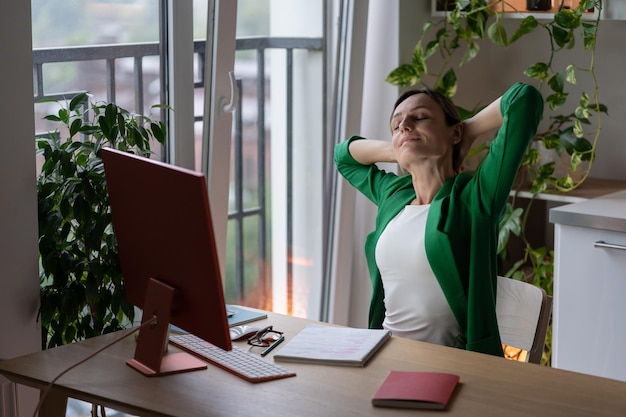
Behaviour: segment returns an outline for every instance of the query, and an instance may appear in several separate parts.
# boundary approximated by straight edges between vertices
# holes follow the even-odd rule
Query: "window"
[[[58,110],[55,105],[46,102],[40,103],[41,99],[63,99],[85,91],[91,92],[97,101],[112,101],[131,112],[149,114],[158,120],[159,114],[151,114],[150,106],[163,102],[161,94],[159,47],[159,0],[92,0],[88,1],[32,0],[33,47],[36,132],[46,132],[50,127],[42,117]]]
[[[193,0],[194,80],[176,79],[173,83],[193,82],[194,128],[193,152],[196,170],[205,170],[209,179],[212,204],[224,204],[229,223],[221,237],[225,247],[225,285],[227,301],[313,318],[319,317],[324,252],[322,215],[324,199],[324,153],[328,147],[324,133],[326,92],[324,38],[326,1],[246,0],[221,2],[219,29],[228,30],[228,25],[236,26],[237,42],[218,42],[214,55],[212,42],[206,43],[207,19],[215,0]],[[91,91],[98,100],[112,101],[131,111],[149,113],[152,105],[166,102],[168,93],[163,91],[164,66],[160,57],[162,40],[166,39],[163,22],[168,6],[168,0],[88,0],[84,1],[32,0],[36,130],[43,133],[50,128],[41,118],[53,110],[48,103],[38,103],[39,99],[70,97],[81,91]],[[212,96],[215,100],[230,99],[228,75],[220,65],[228,60],[229,54],[235,57],[234,71],[238,105],[231,118],[219,109],[207,111]],[[208,130],[216,128],[225,115],[227,130],[209,139]],[[213,73],[207,69],[209,54],[217,68]],[[166,158],[167,150],[160,150],[161,157]],[[204,119],[206,113],[214,119]]]

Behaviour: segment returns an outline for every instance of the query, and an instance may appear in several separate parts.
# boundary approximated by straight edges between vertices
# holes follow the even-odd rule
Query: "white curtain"
[[[388,122],[391,106],[398,93],[397,88],[385,82],[385,77],[398,63],[399,16],[400,0],[349,0],[344,11],[344,39],[339,39],[340,51],[343,47],[344,65],[340,67],[337,107],[339,122],[336,129],[337,140],[344,140],[353,134],[370,138],[390,139]],[[342,178],[337,178],[331,249],[330,298],[327,320],[334,323],[356,327],[366,327],[371,289],[363,248],[366,235],[374,228],[375,207],[350,187]]]

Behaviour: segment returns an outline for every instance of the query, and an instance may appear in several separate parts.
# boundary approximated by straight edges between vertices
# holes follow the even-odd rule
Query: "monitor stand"
[[[155,279],[151,278],[148,283],[143,309],[142,324],[156,319],[156,323],[142,328],[139,332],[134,358],[126,361],[128,365],[147,376],[158,376],[204,369],[208,368],[206,363],[185,352],[171,353],[166,352],[171,314],[175,288]]]

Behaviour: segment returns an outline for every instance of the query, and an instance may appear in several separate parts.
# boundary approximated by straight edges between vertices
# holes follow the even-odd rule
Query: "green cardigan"
[[[503,122],[484,160],[474,174],[462,173],[446,181],[432,202],[427,219],[425,242],[427,258],[450,306],[466,342],[466,349],[499,356],[503,355],[495,310],[497,279],[497,252],[499,223],[517,172],[529,143],[535,134],[543,112],[543,100],[537,88],[517,82],[501,98]],[[375,248],[379,237],[390,220],[416,197],[410,175],[401,176],[381,170],[375,165],[362,165],[351,156],[348,149],[349,143],[364,138],[355,136],[335,146],[334,160],[338,170],[348,182],[378,206],[375,228],[366,238],[365,252],[373,288],[369,314],[369,328],[381,328],[385,314],[383,285],[375,259]]]

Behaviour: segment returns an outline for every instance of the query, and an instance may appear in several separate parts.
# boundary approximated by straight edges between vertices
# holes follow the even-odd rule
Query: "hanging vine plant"
[[[520,72],[538,87],[543,94],[545,105],[544,123],[527,150],[522,166],[530,176],[530,191],[533,196],[545,191],[568,192],[580,186],[589,175],[601,133],[603,115],[608,114],[606,105],[601,104],[596,70],[596,45],[603,4],[601,0],[580,0],[576,7],[566,8],[563,0],[558,1],[556,13],[542,15],[541,22],[525,10],[516,10],[505,0],[441,0],[436,3],[444,13],[444,17],[426,22],[413,50],[410,63],[402,64],[388,74],[386,82],[403,87],[422,86],[433,88],[453,99],[458,89],[457,72],[478,56],[482,42],[490,42],[502,48],[531,39],[536,50],[537,42],[535,38],[525,38],[532,32],[543,31],[546,37],[543,43],[546,54],[543,60],[530,63]],[[533,283],[545,289],[550,296],[553,292],[553,252],[544,247],[533,247],[526,237],[525,230],[534,197],[525,208],[514,208],[514,201],[510,201],[501,221],[498,253],[502,259],[507,259],[511,266],[503,275]],[[584,67],[573,62],[561,67],[557,65],[556,57],[560,52],[575,49],[583,51],[588,63]],[[525,246],[522,259],[508,259],[507,244],[511,234],[519,236]],[[525,17],[519,20],[507,19],[520,22],[512,32],[507,32],[504,22],[507,12],[516,12]],[[564,173],[556,170],[555,158],[547,159],[540,148],[567,160],[567,168]],[[585,77],[588,90],[575,97],[568,91]],[[489,147],[488,142],[471,149],[468,157],[479,156]],[[551,346],[548,336],[543,362],[549,365]],[[470,110],[459,108],[462,118],[466,119],[481,108]]]
[[[531,63],[522,74],[538,82],[538,88],[543,92],[547,110],[551,111],[547,128],[536,135],[535,142],[541,142],[546,149],[553,150],[560,156],[565,151],[569,156],[569,169],[564,175],[555,176],[555,161],[543,161],[537,147],[530,147],[523,164],[533,172],[531,192],[536,194],[552,188],[562,192],[577,188],[589,175],[602,128],[602,113],[607,113],[607,108],[599,101],[599,89],[595,70],[596,56],[596,42],[602,7],[602,0],[581,0],[575,8],[565,8],[562,0],[557,12],[540,22],[532,14],[523,18],[514,32],[509,34],[503,24],[506,14],[505,7],[510,7],[505,0],[444,1],[443,6],[447,11],[445,17],[426,23],[413,51],[411,63],[400,65],[387,76],[388,83],[400,86],[424,85],[440,91],[450,98],[454,97],[459,86],[456,72],[479,55],[481,42],[488,41],[505,48],[521,39],[526,35],[537,30],[544,30],[547,37],[544,44],[548,53],[543,61]],[[572,63],[562,68],[556,68],[555,58],[559,52],[580,47],[579,41],[588,58],[588,65],[584,67]],[[573,107],[567,86],[577,85],[579,74],[583,74],[590,79],[590,91],[581,93]],[[434,70],[428,64],[429,59],[436,55],[442,59],[441,64]],[[586,162],[582,175],[578,179],[571,175],[582,168],[582,162]],[[462,109],[462,114],[472,113]]]

